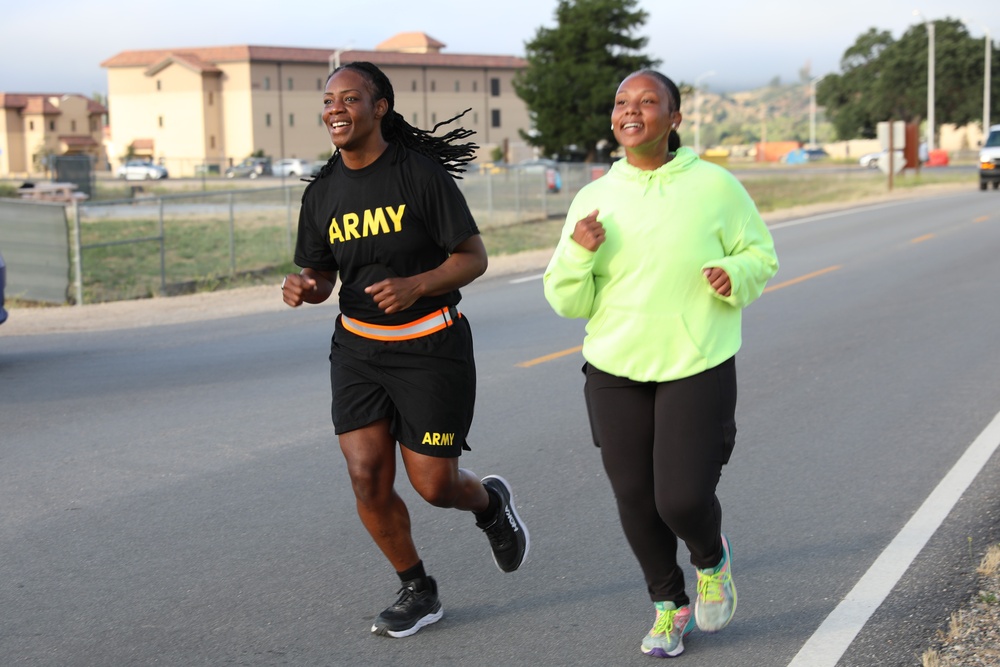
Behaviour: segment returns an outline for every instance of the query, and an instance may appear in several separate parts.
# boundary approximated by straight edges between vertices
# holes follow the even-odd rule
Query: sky
[[[556,0],[506,0],[494,4],[470,0],[369,0],[279,3],[274,0],[178,0],[150,3],[125,3],[118,0],[48,0],[44,3],[10,2],[0,12],[0,93],[107,93],[107,73],[99,63],[125,50],[241,45],[374,50],[377,44],[401,32],[421,31],[445,44],[444,54],[522,55],[539,28],[555,28]],[[1000,3],[995,0],[840,0],[822,5],[806,0],[713,0],[698,2],[640,0],[639,7],[650,15],[637,34],[649,39],[644,53],[661,61],[659,69],[679,83],[699,84],[705,91],[732,92],[762,87],[777,78],[783,83],[796,83],[806,68],[812,77],[839,72],[842,54],[870,27],[888,31],[896,38],[924,20],[951,18],[965,20],[972,37],[1000,36]]]

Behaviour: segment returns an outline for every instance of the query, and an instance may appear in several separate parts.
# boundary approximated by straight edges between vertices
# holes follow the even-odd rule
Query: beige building
[[[494,147],[501,147],[512,161],[531,156],[531,150],[520,137],[519,130],[530,130],[529,111],[512,88],[514,74],[528,65],[524,59],[508,56],[442,54],[445,45],[422,33],[402,33],[369,51],[257,46],[248,45],[121,52],[100,64],[108,71],[108,101],[111,135],[108,155],[114,164],[128,156],[150,157],[178,176],[194,175],[205,163],[221,170],[258,151],[277,160],[283,157],[316,160],[330,153],[331,146],[321,118],[323,92],[328,74],[338,64],[363,59],[379,65],[393,83],[396,110],[412,125],[427,129],[469,108],[460,125],[476,132],[472,140],[480,145],[479,160],[489,160]]]
[[[105,106],[80,94],[0,93],[0,175],[26,175],[44,171],[47,157],[55,155],[86,155],[92,157],[97,165],[105,165],[102,116],[106,113]]]

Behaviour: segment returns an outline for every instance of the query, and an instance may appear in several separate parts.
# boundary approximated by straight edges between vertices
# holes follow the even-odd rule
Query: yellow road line
[[[773,291],[796,284],[800,283],[813,278],[841,269],[843,265],[835,265],[833,266],[780,283],[765,288],[764,293]]]
[[[518,367],[527,368],[566,356],[583,350],[581,345],[530,360],[514,364]]]

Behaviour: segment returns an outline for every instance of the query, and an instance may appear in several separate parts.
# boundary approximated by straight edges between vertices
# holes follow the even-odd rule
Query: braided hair
[[[471,108],[447,120],[438,123],[430,130],[420,129],[409,124],[394,108],[394,90],[387,76],[374,64],[366,61],[355,61],[336,68],[329,76],[327,81],[342,70],[349,69],[362,75],[369,84],[374,100],[385,99],[388,104],[388,111],[381,121],[382,136],[387,142],[402,145],[437,162],[456,179],[460,179],[466,165],[474,159],[478,145],[474,143],[454,143],[474,135],[474,131],[458,127],[441,136],[433,136],[438,128],[456,121],[467,113]],[[340,150],[336,149],[333,154],[312,180],[322,179],[330,174],[340,156]]]
[[[649,76],[660,82],[666,89],[672,100],[674,107],[674,111],[679,111],[681,100],[680,90],[674,82],[663,74],[655,70],[649,69],[641,69],[632,73],[627,78],[640,74]],[[668,137],[668,152],[675,152],[681,145],[681,140],[677,130],[672,128]]]

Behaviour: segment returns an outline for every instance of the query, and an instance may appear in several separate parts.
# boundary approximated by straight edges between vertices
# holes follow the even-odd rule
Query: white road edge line
[[[788,667],[834,667],[872,615],[888,595],[930,538],[940,526],[963,494],[1000,445],[1000,414],[999,412],[964,453],[912,517],[853,588],[817,629],[788,665]]]
[[[790,220],[783,222],[779,222],[767,225],[770,230],[774,230],[806,224],[823,220],[861,212],[866,212],[895,207],[903,204],[912,203],[911,199],[895,201],[839,210]],[[766,223],[767,214],[763,216]]]
[[[510,280],[508,284],[516,284],[538,280],[543,278],[543,274],[533,275]]]

